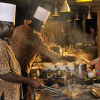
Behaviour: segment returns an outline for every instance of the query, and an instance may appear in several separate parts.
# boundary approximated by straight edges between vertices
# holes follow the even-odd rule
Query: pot
[[[74,73],[77,77],[81,78],[85,78],[87,75],[87,67],[86,69],[87,65],[85,64],[77,64],[79,65],[75,65],[75,69]]]

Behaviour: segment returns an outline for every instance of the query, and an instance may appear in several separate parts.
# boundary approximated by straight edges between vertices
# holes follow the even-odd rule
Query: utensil
[[[49,90],[51,92],[58,93],[56,94],[63,95],[62,92],[50,87],[44,86],[44,89]]]

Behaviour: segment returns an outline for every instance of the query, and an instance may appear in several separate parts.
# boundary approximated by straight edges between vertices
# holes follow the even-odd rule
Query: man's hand
[[[26,77],[20,76],[13,72],[9,72],[9,73],[1,75],[0,74],[0,78],[6,81],[17,83],[22,83],[27,84],[34,88],[41,88],[42,85],[41,85],[40,81],[32,79],[28,77]]]
[[[76,61],[76,57],[72,56],[63,56],[62,55],[61,60],[66,60],[70,62]]]
[[[30,84],[33,88],[41,88],[41,86],[40,82],[34,79],[31,79]]]

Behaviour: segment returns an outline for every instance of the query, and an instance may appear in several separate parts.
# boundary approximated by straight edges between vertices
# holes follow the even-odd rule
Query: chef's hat
[[[4,3],[0,2],[0,21],[11,22],[13,22],[15,25],[15,17],[16,9],[16,5],[7,3]]]
[[[47,10],[39,6],[38,6],[36,10],[34,15],[32,16],[35,18],[39,20],[45,24],[45,23],[47,19],[50,14],[50,11]]]

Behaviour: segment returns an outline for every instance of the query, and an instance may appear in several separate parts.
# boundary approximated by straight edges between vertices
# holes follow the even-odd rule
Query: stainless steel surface
[[[36,100],[98,100],[94,98],[93,97],[89,92],[89,89],[81,89],[80,93],[81,91],[85,91],[77,98],[70,98],[66,96],[62,96],[58,94],[55,94],[53,91],[53,93],[49,91],[45,90],[43,90],[39,93],[36,94]],[[83,86],[82,85],[82,87],[83,87]]]
[[[36,100],[53,100],[53,99],[50,92],[46,90],[42,90],[41,92],[36,94]]]
[[[62,96],[51,92],[46,90],[42,90],[41,92],[36,94],[36,100],[72,100],[66,97],[67,96]]]
[[[94,97],[95,95],[95,98],[100,99],[100,88],[93,88],[95,89],[91,89],[90,92],[91,92]]]

